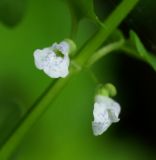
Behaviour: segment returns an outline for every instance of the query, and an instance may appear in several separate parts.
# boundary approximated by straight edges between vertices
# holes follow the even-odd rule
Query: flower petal
[[[100,135],[108,129],[108,128],[111,124],[119,121],[119,119],[118,117],[120,113],[120,105],[112,99],[108,97],[100,95],[97,95],[95,99],[94,109],[93,111],[94,121],[92,122],[92,126],[94,135]]]
[[[37,68],[44,71],[49,77],[53,78],[66,77],[68,75],[69,71],[69,69],[68,71],[70,61],[68,53],[69,51],[69,46],[67,42],[64,41],[59,44],[55,43],[52,46],[52,47],[42,49],[42,50],[39,49],[35,50],[34,54],[35,64]],[[62,55],[65,55],[62,57],[63,56],[58,56],[58,54],[56,53],[54,53],[58,51],[61,52]]]
[[[63,41],[62,42],[58,44],[56,43],[53,44],[51,48],[53,51],[57,50],[61,52],[62,54],[67,56],[69,53],[69,44],[67,42]]]

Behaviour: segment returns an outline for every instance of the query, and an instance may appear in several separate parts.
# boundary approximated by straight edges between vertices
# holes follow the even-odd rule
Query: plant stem
[[[96,52],[91,56],[91,59],[90,57],[86,66],[88,68],[98,61],[100,59],[107,54],[112,52],[113,51],[120,49],[121,47],[124,43],[124,39],[122,39],[116,42],[114,42],[102,48]]]
[[[75,60],[82,66],[85,65],[86,62],[89,58],[102,44],[111,34],[119,25],[122,21],[134,7],[137,3],[140,0],[123,0],[117,7],[113,12],[102,25],[106,27],[101,27],[101,28],[84,46],[80,51],[79,55],[77,56]]]
[[[137,50],[133,48],[127,44],[122,45],[124,46],[120,46],[122,47],[118,49],[121,51],[122,51],[129,56],[137,59],[149,64],[156,72],[156,57],[150,53],[149,53],[144,56],[140,56],[140,55]]]
[[[66,85],[69,81],[74,73],[78,70],[73,67],[71,67],[71,71],[69,76],[64,79],[60,79],[53,82],[50,86],[36,102],[25,115],[8,138],[7,140],[1,148],[0,153],[0,159],[3,160],[8,160],[11,155],[20,143],[23,138],[28,131],[29,131],[32,126],[39,118],[48,107],[51,102],[54,101],[57,96]],[[79,55],[75,58],[75,64],[80,66],[80,68],[82,67],[89,58],[101,45],[117,27],[121,22],[127,15],[135,5],[138,1],[139,0],[125,0],[121,2],[121,3],[114,12],[110,15],[106,21],[105,23],[104,21],[105,28],[102,27],[94,36],[91,40],[89,40],[85,46],[81,50]]]
[[[121,45],[120,51],[122,51],[126,54],[137,59],[142,60],[143,60],[141,56],[137,53],[136,49],[135,49],[130,46],[128,46],[130,45],[125,43],[122,47]]]
[[[2,147],[0,151],[0,159],[3,160],[8,160],[8,159],[17,146],[18,146],[23,138],[27,132],[32,126],[39,118],[44,112],[52,101],[53,101],[70,79],[70,76],[68,76],[68,77],[64,79],[60,79],[53,82],[52,83],[49,87],[39,98],[25,115],[20,121],[20,122],[4,145]]]

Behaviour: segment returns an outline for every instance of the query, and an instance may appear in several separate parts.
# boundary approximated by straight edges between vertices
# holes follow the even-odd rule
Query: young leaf
[[[0,21],[4,24],[10,27],[16,26],[22,19],[25,12],[26,6],[26,0],[1,0],[0,3]]]
[[[94,9],[93,0],[66,0],[68,3],[71,10],[72,16],[78,20],[76,21],[78,21],[86,17],[95,21],[96,23],[98,20],[98,19],[94,11]]]
[[[143,44],[138,36],[134,31],[130,31],[130,40],[134,46],[137,52],[135,53],[139,55],[142,60],[143,58],[143,60],[151,65],[156,72],[156,56],[153,55],[147,51]]]
[[[84,18],[87,18],[91,20],[96,23],[101,24],[99,20],[94,11],[94,9],[93,0],[65,0],[67,3],[69,7],[71,14],[71,19],[72,23],[71,28],[71,38],[75,38],[77,32],[78,26],[79,21]]]

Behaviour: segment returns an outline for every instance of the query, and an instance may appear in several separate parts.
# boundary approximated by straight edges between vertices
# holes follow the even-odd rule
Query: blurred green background
[[[52,105],[48,109],[37,123],[33,127],[24,139],[11,159],[16,160],[88,160],[156,160],[155,119],[156,107],[155,103],[156,75],[152,69],[144,63],[119,55],[114,54],[103,58],[99,63],[94,66],[93,70],[101,82],[111,82],[116,85],[119,93],[117,99],[122,105],[121,121],[117,124],[112,125],[102,136],[97,137],[93,136],[91,126],[94,94],[96,86],[94,81],[88,71],[81,72],[80,74],[75,75]],[[3,11],[2,8],[4,0],[0,2],[0,15],[1,19],[0,28],[0,145],[2,145],[11,131],[18,122],[22,116],[49,84],[52,80],[43,73],[35,68],[33,58],[33,51],[37,48],[43,48],[50,45],[54,42],[58,42],[65,38],[69,37],[71,25],[69,9],[63,1],[59,0],[31,0],[27,1],[15,0],[16,1],[6,0],[18,9],[16,15],[13,10],[9,12],[8,5]],[[83,20],[80,24],[78,32],[78,36],[76,40],[79,47],[90,37],[95,30],[95,26],[87,20]],[[149,49],[154,50],[146,41],[147,37],[152,41],[152,47],[156,42],[148,35],[143,35],[141,29],[137,29],[133,26],[138,26],[142,24],[133,17],[134,13],[121,26],[126,35],[128,28],[133,28],[138,31],[143,38]],[[98,8],[100,14],[105,12],[106,16],[113,8],[117,1],[104,2],[99,0],[96,5],[104,7]],[[152,11],[144,4],[145,0],[142,4],[147,10]],[[133,23],[129,23],[129,19],[133,19]],[[15,21],[20,22],[14,26]],[[13,15],[8,20],[7,16]],[[151,1],[151,7],[155,3]],[[143,14],[139,15],[143,19]],[[107,6],[108,10],[104,10]],[[154,13],[149,12],[154,16]],[[137,8],[135,11],[138,13]]]

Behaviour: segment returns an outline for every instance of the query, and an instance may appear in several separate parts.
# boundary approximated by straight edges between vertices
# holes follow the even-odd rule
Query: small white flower
[[[60,44],[55,43],[51,46],[47,48],[45,48],[41,50],[39,49],[35,50],[34,54],[35,64],[38,69],[42,70],[49,76],[53,78],[66,77],[68,75],[69,71],[69,69],[68,71],[70,61],[69,56],[69,51],[70,47],[68,43],[66,41],[61,41],[63,42],[59,43]]]
[[[119,119],[118,117],[120,113],[120,105],[112,99],[108,97],[100,95],[97,95],[95,98],[94,108],[93,112],[94,120],[92,123],[93,132],[95,136],[101,135],[102,133],[106,131],[111,124],[119,121]]]

